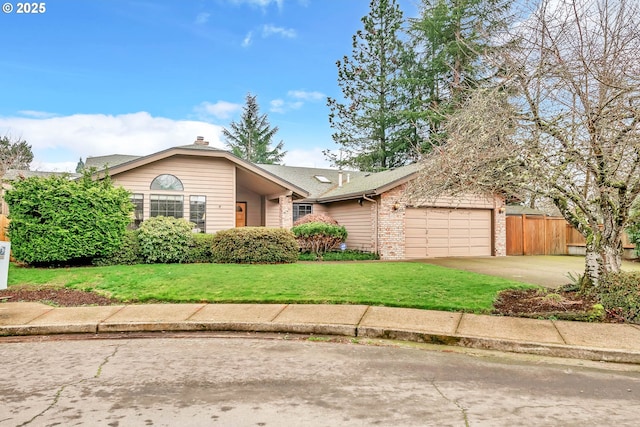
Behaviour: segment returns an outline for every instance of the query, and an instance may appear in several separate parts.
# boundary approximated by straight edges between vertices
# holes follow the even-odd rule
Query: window
[[[164,190],[183,191],[184,189],[182,182],[174,175],[167,174],[163,174],[156,177],[152,182],[150,188],[152,190]]]
[[[206,196],[190,196],[190,216],[189,221],[195,223],[198,231],[203,233],[207,230],[205,228],[206,206]]]
[[[322,175],[314,175],[314,176],[319,182],[324,183],[331,183],[331,181],[326,177]]]
[[[132,194],[131,198],[131,202],[132,202],[134,206],[133,219],[130,225],[130,229],[135,229],[139,228],[140,224],[141,224],[144,218],[144,194]]]
[[[150,217],[161,216],[169,216],[177,218],[183,218],[183,195],[164,195],[152,194],[150,197]]]
[[[294,222],[298,220],[300,218],[308,214],[312,214],[312,204],[293,204],[293,220]]]

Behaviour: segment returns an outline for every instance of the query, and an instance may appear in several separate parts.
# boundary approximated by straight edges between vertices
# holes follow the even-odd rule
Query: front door
[[[236,227],[245,227],[246,225],[246,213],[247,203],[245,202],[237,202],[236,205]]]

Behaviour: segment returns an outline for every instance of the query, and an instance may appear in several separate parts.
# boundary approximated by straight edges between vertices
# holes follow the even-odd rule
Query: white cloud
[[[251,45],[252,41],[252,37],[253,33],[251,31],[247,33],[247,34],[243,40],[242,45],[242,47],[247,47]]]
[[[115,115],[89,114],[79,114],[41,119],[20,117],[0,117],[0,135],[13,135],[25,140],[31,145],[34,156],[33,168],[43,169],[48,168],[64,171],[74,171],[78,158],[83,157],[116,154],[147,155],[170,147],[191,144],[199,134],[205,137],[213,147],[224,148],[224,144],[220,139],[222,127],[201,121],[177,120],[151,116],[147,111],[127,114]]]
[[[315,101],[324,100],[326,97],[326,95],[320,92],[314,91],[310,92],[301,90],[293,90],[288,92],[288,96],[293,98],[300,99],[307,101]]]
[[[205,12],[201,12],[203,13],[199,13],[196,18],[195,23],[199,25],[203,25],[203,24],[207,23],[211,15],[212,14]]]
[[[279,113],[283,113],[285,112],[284,108],[285,102],[281,99],[277,99],[270,101],[270,111],[272,112]]]
[[[53,113],[31,110],[22,110],[18,112],[19,115],[36,118],[40,119],[45,118],[49,118],[57,116],[57,114]]]
[[[262,32],[262,36],[266,38],[274,35],[278,35],[285,38],[293,38],[297,37],[297,32],[293,29],[287,29],[282,27],[278,27],[268,24],[263,26]]]
[[[323,153],[323,149],[318,147],[314,147],[310,150],[296,149],[288,150],[283,159],[283,164],[290,166],[321,168],[332,168],[329,161],[325,157]],[[286,143],[285,148],[286,150]]]
[[[212,116],[218,119],[228,119],[234,114],[242,109],[242,105],[228,102],[224,101],[219,101],[214,104],[205,101],[198,105],[194,109],[199,115],[201,119],[207,120]]]
[[[284,4],[284,0],[231,0],[232,3],[237,4],[246,4],[263,8],[267,7],[273,3],[281,10]]]
[[[270,101],[270,112],[277,113],[284,113],[291,110],[295,110],[299,109],[303,106],[303,102],[299,101],[293,102],[285,101],[281,99],[277,99]]]

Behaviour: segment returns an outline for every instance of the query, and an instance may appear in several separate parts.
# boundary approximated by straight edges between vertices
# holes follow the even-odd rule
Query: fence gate
[[[566,245],[567,237],[567,224],[564,218],[550,217],[538,215],[533,216],[529,216],[524,215],[511,215],[506,217],[507,251],[507,255],[562,255],[567,254],[567,249]]]

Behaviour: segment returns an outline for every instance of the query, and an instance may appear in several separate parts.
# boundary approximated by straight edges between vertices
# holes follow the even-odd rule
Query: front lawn
[[[498,292],[508,288],[525,288],[533,286],[500,278],[414,262],[354,262],[350,263],[306,263],[270,265],[203,264],[153,264],[122,266],[46,269],[22,268],[11,265],[9,273],[9,286],[52,286],[94,291],[127,302],[161,301],[166,302],[261,303],[312,303],[359,304],[455,311],[488,312]]]

